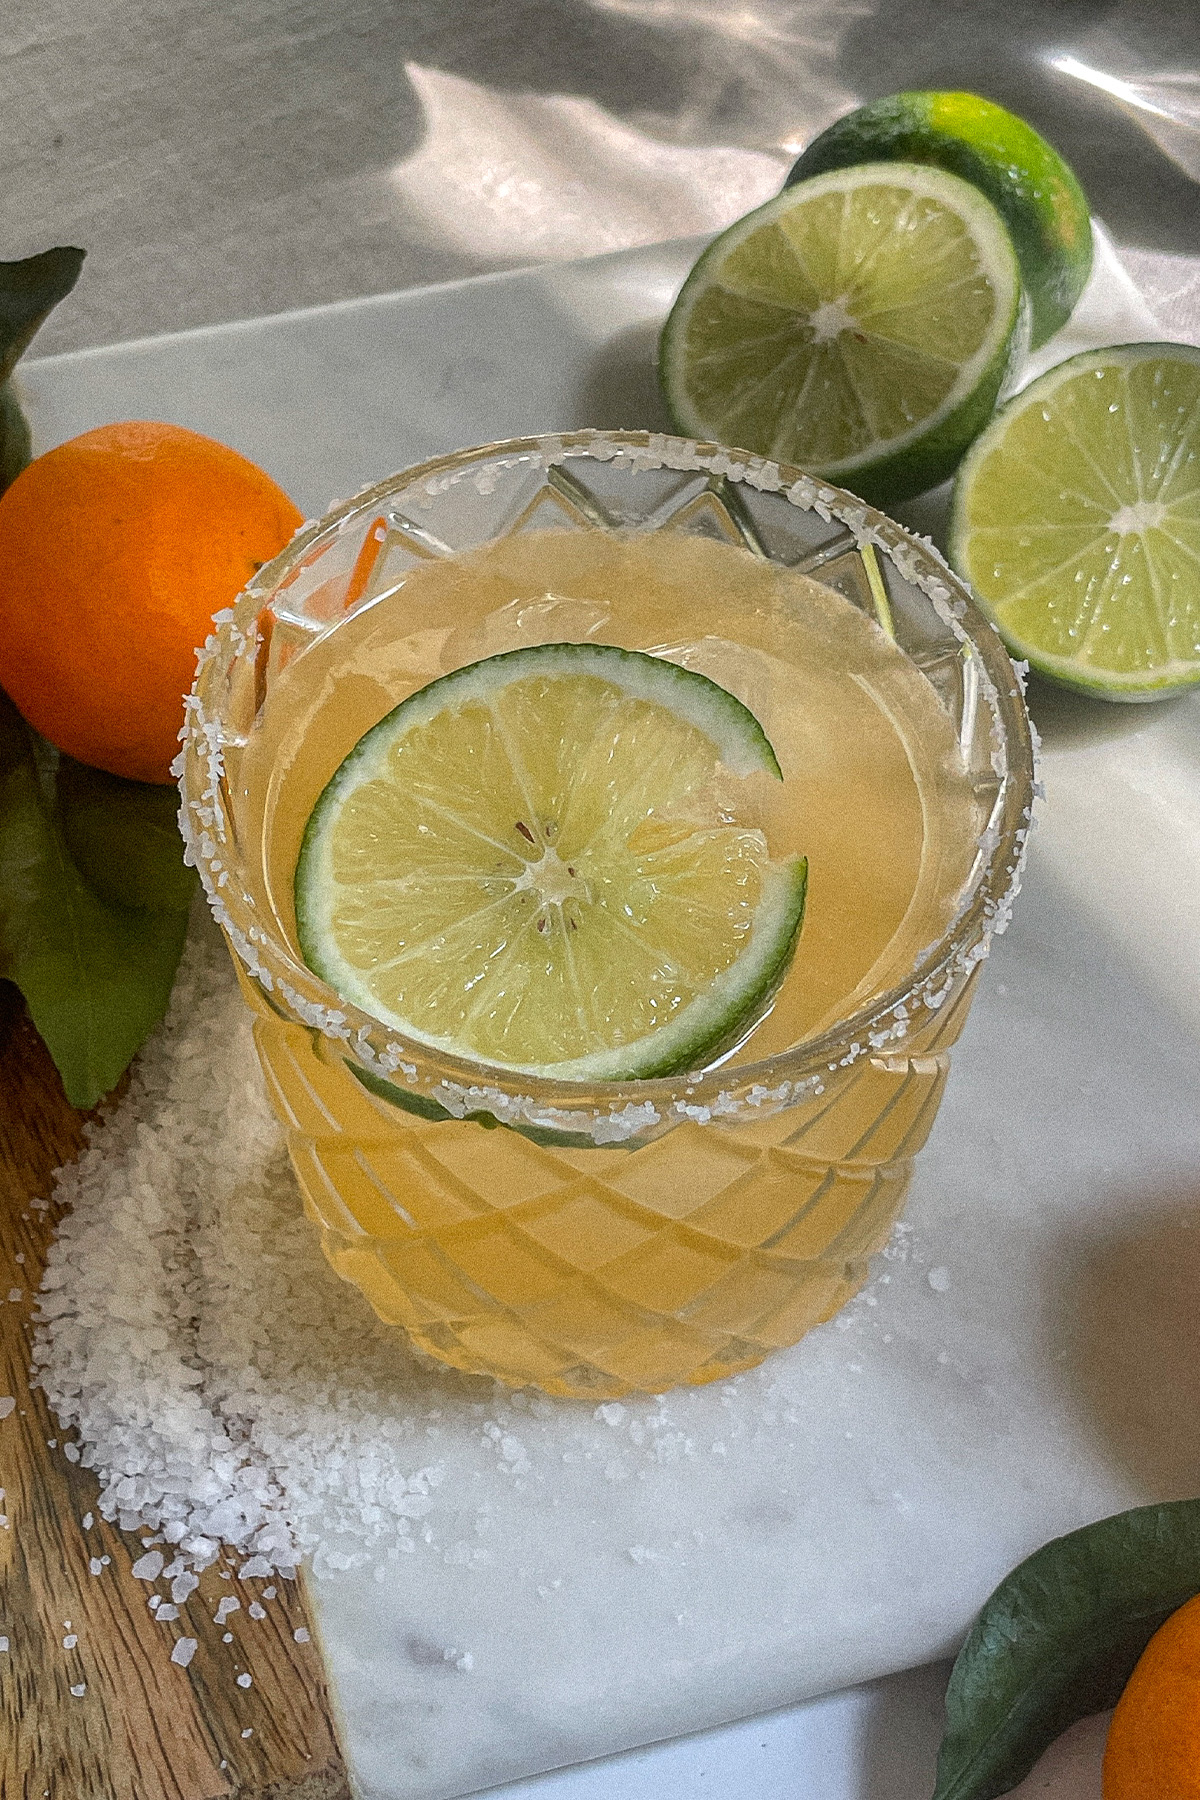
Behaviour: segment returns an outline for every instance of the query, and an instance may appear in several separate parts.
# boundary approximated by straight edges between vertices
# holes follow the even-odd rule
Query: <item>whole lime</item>
[[[1088,204],[1078,180],[1066,162],[1031,125],[1004,108],[975,94],[951,91],[907,91],[875,100],[840,118],[807,147],[789,173],[786,185],[832,170],[869,162],[892,161],[933,164],[977,186],[999,211],[1010,231],[1032,312],[1031,347],[1037,348],[1067,321],[1086,283],[1092,265],[1092,236]]]

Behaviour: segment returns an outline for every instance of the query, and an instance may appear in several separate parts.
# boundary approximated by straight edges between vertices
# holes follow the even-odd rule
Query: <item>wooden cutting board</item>
[[[99,1518],[97,1479],[67,1457],[41,1390],[30,1388],[32,1313],[58,1211],[30,1206],[50,1194],[52,1173],[82,1148],[87,1117],[68,1106],[52,1064],[11,985],[0,985],[0,1393],[16,1402],[0,1423],[0,1640],[0,1794],[9,1800],[202,1800],[227,1794],[277,1800],[349,1800],[317,1645],[293,1635],[310,1627],[302,1581],[275,1581],[276,1597],[262,1600],[266,1581],[237,1581],[236,1562],[213,1565],[170,1624],[157,1624],[146,1604],[155,1586],[134,1577],[131,1565],[145,1553],[140,1536],[119,1531]],[[187,1666],[172,1661],[172,1648],[183,1636],[197,1641]],[[214,1621],[217,1602],[229,1596],[242,1603],[221,1625]],[[248,1608],[259,1599],[266,1616],[252,1620]],[[94,1559],[111,1559],[93,1575]]]

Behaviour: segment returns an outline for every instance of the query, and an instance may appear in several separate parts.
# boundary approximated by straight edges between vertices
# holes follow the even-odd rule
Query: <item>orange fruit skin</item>
[[[1200,1595],[1176,1611],[1154,1635],[1140,1659],[1118,1703],[1109,1731],[1103,1765],[1103,1800],[1200,1800]]]
[[[210,633],[213,613],[229,605],[258,568],[286,544],[303,518],[286,494],[254,463],[214,440],[175,425],[139,421],[100,426],[35,459],[0,497],[0,682],[25,718],[52,743],[84,763],[145,782],[168,783],[199,648]]]

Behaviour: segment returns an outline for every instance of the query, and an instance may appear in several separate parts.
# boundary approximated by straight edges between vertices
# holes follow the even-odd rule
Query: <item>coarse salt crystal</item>
[[[198,1640],[191,1637],[180,1637],[173,1646],[170,1661],[182,1667],[187,1667],[193,1658],[198,1646]]]
[[[70,1692],[73,1697],[82,1698],[86,1693],[86,1683],[82,1683],[70,1686]]]
[[[252,1684],[252,1676],[248,1673],[244,1672],[236,1677],[237,1685],[244,1689],[248,1689]]]
[[[255,1601],[250,1603],[248,1610],[248,1616],[254,1620],[263,1620],[266,1616],[266,1610],[259,1602]]]
[[[134,1562],[131,1572],[135,1578],[145,1581],[155,1581],[164,1567],[164,1559],[160,1550],[155,1549],[145,1554]]]
[[[0,1419],[7,1418],[14,1411],[16,1404],[15,1398],[11,1396],[0,1396]]]
[[[69,1632],[62,1638],[62,1644],[64,1649],[73,1649],[77,1646],[78,1640],[77,1633]]]
[[[295,1629],[293,1633],[293,1638],[296,1643],[305,1644],[310,1642],[310,1634],[306,1627],[300,1626]]]

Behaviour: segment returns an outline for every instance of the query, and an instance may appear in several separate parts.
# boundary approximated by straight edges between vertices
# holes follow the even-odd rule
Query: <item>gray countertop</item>
[[[907,86],[974,88],[1024,113],[1068,155],[1163,322],[1179,332],[1200,321],[1200,16],[1191,0],[772,0],[340,0],[43,0],[8,6],[0,68],[0,138],[4,169],[0,254],[16,258],[60,241],[82,244],[89,258],[77,290],[41,333],[39,355],[716,229],[774,191],[796,148],[857,100]]]

